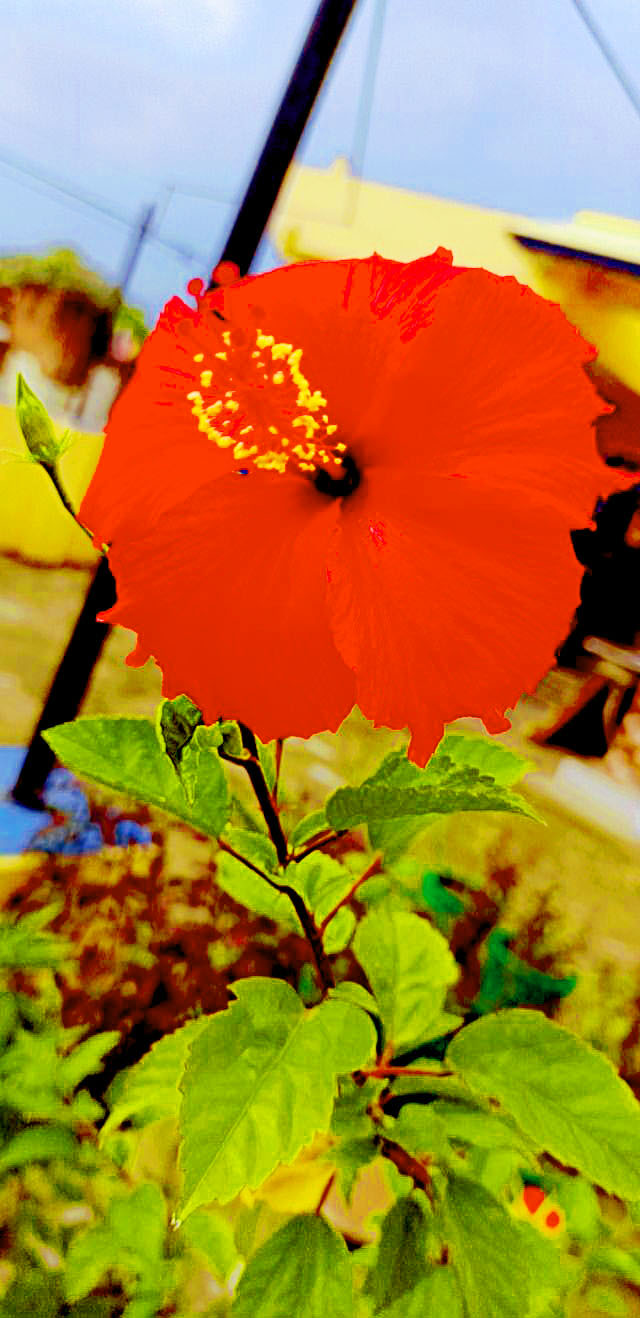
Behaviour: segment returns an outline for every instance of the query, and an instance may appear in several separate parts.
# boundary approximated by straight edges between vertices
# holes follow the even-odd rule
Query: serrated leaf
[[[529,765],[518,757],[493,743],[485,743],[481,739],[449,734],[424,769],[408,764],[403,752],[394,752],[387,757],[375,774],[358,787],[339,788],[327,801],[325,808],[330,826],[337,830],[352,828],[359,824],[417,816],[465,811],[506,811],[524,815],[539,820],[539,815],[525,799],[504,783],[514,782],[517,764],[519,778]],[[493,761],[495,773],[486,766]]]
[[[206,1027],[210,1018],[203,1016],[189,1022],[171,1034],[166,1035],[152,1046],[148,1053],[133,1067],[118,1076],[107,1095],[111,1111],[100,1132],[102,1140],[126,1120],[136,1117],[141,1123],[179,1114],[181,1100],[179,1086],[191,1044]]]
[[[78,1146],[73,1134],[65,1127],[44,1125],[31,1127],[21,1131],[10,1139],[0,1152],[0,1173],[34,1162],[56,1159],[71,1161],[75,1156]]]
[[[396,1052],[427,1034],[430,1024],[436,1021],[443,1008],[447,990],[457,980],[459,971],[446,939],[424,919],[412,913],[382,910],[378,907],[360,922],[354,941],[354,952],[370,983],[384,1024],[387,1042],[392,1042]]]
[[[640,1108],[630,1089],[619,1077],[610,1061],[583,1041],[537,1012],[512,1008],[491,1017],[484,1017],[464,1029],[454,1038],[447,1052],[447,1060],[476,1092],[498,1099],[531,1139],[563,1164],[575,1168],[608,1192],[630,1200],[640,1195]]]
[[[334,1134],[348,1138],[368,1138],[373,1132],[372,1120],[368,1113],[369,1106],[377,1100],[384,1086],[382,1081],[367,1079],[364,1084],[356,1084],[351,1077],[344,1076],[339,1080],[338,1095],[335,1103],[331,1121],[331,1129]]]
[[[258,757],[269,792],[273,792],[276,776],[276,745],[275,740],[265,744],[256,737],[256,741],[258,752]]]
[[[86,1296],[110,1270],[124,1268],[142,1282],[140,1290],[153,1292],[146,1301],[144,1295],[133,1295],[132,1300],[157,1305],[147,1310],[151,1314],[157,1311],[158,1300],[162,1300],[162,1286],[156,1287],[164,1272],[162,1260],[166,1227],[166,1206],[161,1190],[153,1182],[138,1185],[130,1194],[111,1201],[105,1223],[90,1229],[72,1241],[65,1261],[64,1290],[67,1301],[72,1302]]]
[[[232,1318],[309,1318],[354,1318],[351,1260],[344,1242],[319,1216],[303,1215],[294,1218],[272,1236],[253,1256],[240,1280],[232,1310]]]
[[[503,1148],[528,1149],[528,1143],[517,1126],[506,1117],[465,1104],[438,1100],[431,1105],[431,1110],[443,1123],[448,1139],[456,1143],[466,1144],[488,1149]]]
[[[364,1291],[372,1297],[376,1313],[405,1296],[413,1289],[426,1272],[427,1225],[423,1208],[416,1196],[405,1196],[397,1201],[387,1213],[382,1223],[376,1264],[368,1274]]]
[[[209,727],[197,726],[191,738],[182,751],[178,773],[189,807],[193,809],[202,787],[202,780],[206,781],[210,768],[209,762],[212,758],[219,763],[217,752],[222,740],[220,729],[217,724]],[[227,818],[230,812],[230,805],[227,805]]]
[[[104,718],[82,718],[47,730],[43,735],[60,760],[78,776],[96,781],[131,798],[160,808],[188,822],[195,830],[216,838],[222,831],[229,816],[228,792],[222,763],[216,753],[200,754],[194,790],[195,800],[190,805],[168,757],[160,747],[153,723],[146,719]]]
[[[283,928],[303,933],[291,901],[286,895],[282,894],[238,860],[224,851],[220,851],[216,858],[216,871],[215,880],[218,886],[238,903],[251,911],[274,921]],[[254,838],[262,837],[257,834],[249,834]],[[275,882],[285,882],[284,877]]]
[[[329,1001],[307,1011],[294,991],[285,982],[256,978],[237,982],[233,990],[237,1000],[225,1011],[216,1014],[192,1045],[181,1085],[183,1096],[180,1122],[182,1134],[181,1161],[184,1177],[182,1216],[215,1199],[224,1204],[245,1187],[257,1188],[280,1162],[290,1162],[315,1133],[329,1128],[338,1073],[361,1066],[371,1051],[372,1025],[367,1015],[346,1004]]]
[[[465,1318],[520,1318],[528,1312],[533,1280],[530,1273],[526,1242],[517,1225],[498,1201],[481,1186],[467,1178],[450,1177],[442,1214],[443,1231],[448,1248],[449,1260],[457,1275],[465,1306]]]
[[[409,1294],[404,1296],[382,1312],[379,1318],[466,1318],[459,1287],[454,1270],[449,1266],[441,1266],[432,1269],[425,1278],[421,1280]]]
[[[289,844],[291,848],[301,847],[329,827],[324,809],[320,809],[312,812],[297,823],[289,834]]]
[[[225,1283],[238,1260],[238,1253],[235,1243],[233,1227],[229,1219],[215,1212],[198,1209],[180,1226],[178,1235],[188,1243],[189,1247],[202,1255],[220,1283]]]

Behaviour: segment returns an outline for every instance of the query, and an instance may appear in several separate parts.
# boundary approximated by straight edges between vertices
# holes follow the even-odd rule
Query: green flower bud
[[[53,468],[65,446],[58,437],[46,408],[29,386],[20,372],[17,377],[16,400],[16,412],[20,428],[32,458],[47,468]]]

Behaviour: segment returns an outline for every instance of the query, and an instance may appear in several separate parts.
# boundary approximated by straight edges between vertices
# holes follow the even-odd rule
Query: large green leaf
[[[308,1011],[293,990],[283,981],[255,978],[234,984],[235,1001],[226,1011],[216,1014],[193,1042],[182,1079],[181,1160],[184,1177],[182,1216],[213,1199],[228,1203],[243,1187],[256,1188],[282,1161],[291,1161],[316,1132],[329,1129],[337,1075],[356,1069],[371,1058],[376,1033],[368,1016],[358,1008],[339,1001],[327,1001]]]
[[[153,722],[143,719],[109,718],[84,718],[49,729],[43,734],[60,760],[81,778],[92,779],[132,798],[160,808],[190,823],[196,831],[215,837],[221,833],[229,816],[228,792],[222,764],[214,749],[199,753],[193,786],[194,800],[190,804],[168,756],[161,748]]]
[[[314,915],[318,923],[322,922],[338,902],[344,898],[355,882],[355,877],[346,867],[332,857],[316,852],[302,859],[289,865],[286,872],[286,880],[300,892],[308,908]]]
[[[252,871],[238,859],[224,851],[220,851],[216,857],[216,874],[215,878],[217,885],[237,902],[253,912],[275,921],[284,929],[289,929],[298,933],[302,932],[295,910],[289,898]],[[258,846],[252,854],[256,855],[269,840],[261,835],[244,830],[232,830],[254,838]],[[285,881],[281,875],[275,881],[281,883]],[[248,845],[244,851],[249,852]]]
[[[353,1291],[351,1263],[345,1243],[321,1217],[309,1215],[296,1216],[273,1235],[254,1255],[241,1278],[232,1310],[232,1318],[295,1318],[353,1318]]]
[[[238,1251],[235,1244],[232,1222],[220,1212],[199,1209],[189,1216],[179,1229],[178,1237],[186,1241],[190,1248],[202,1255],[219,1281],[225,1283],[238,1261]]]
[[[108,1094],[110,1113],[101,1130],[101,1138],[108,1136],[125,1121],[135,1118],[140,1125],[167,1116],[178,1116],[181,1098],[179,1087],[191,1043],[209,1023],[209,1017],[203,1016],[190,1021],[172,1034],[166,1035],[152,1046],[148,1053],[134,1066],[117,1077]]]
[[[410,1292],[426,1271],[427,1227],[424,1210],[419,1199],[413,1196],[406,1196],[396,1201],[386,1215],[383,1221],[375,1266],[368,1274],[365,1289],[373,1298],[376,1313]]]
[[[380,1314],[380,1318],[464,1318],[463,1302],[454,1270],[449,1266],[439,1266],[432,1269],[424,1279],[407,1295],[403,1296]]]
[[[377,908],[360,922],[354,941],[354,952],[366,974],[379,1007],[387,1040],[393,1042],[395,1051],[429,1035],[429,1026],[437,1020],[443,1008],[447,990],[458,978],[458,968],[446,940],[424,919],[415,914]]]
[[[449,733],[423,770],[409,764],[401,751],[388,755],[377,772],[358,787],[339,788],[328,800],[325,808],[329,824],[336,830],[351,828],[363,822],[369,824],[406,817],[466,811],[507,811],[539,819],[538,815],[522,796],[511,790],[511,784],[522,776],[528,765],[517,756],[494,743]]]
[[[528,1313],[533,1279],[530,1274],[526,1241],[517,1225],[498,1201],[481,1186],[467,1178],[452,1177],[449,1182],[442,1217],[442,1226],[450,1263],[456,1272],[464,1302],[465,1318],[521,1318]]]
[[[476,1092],[499,1100],[531,1139],[562,1163],[575,1168],[610,1193],[629,1199],[640,1198],[640,1106],[609,1060],[567,1030],[535,1011],[512,1009],[482,1019],[465,1028],[454,1038],[447,1052],[447,1060]]]

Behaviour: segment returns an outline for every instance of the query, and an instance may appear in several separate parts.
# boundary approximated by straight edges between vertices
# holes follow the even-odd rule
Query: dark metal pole
[[[233,262],[243,276],[248,272],[288,169],[313,108],[316,98],[349,18],[355,7],[356,0],[321,0],[311,25],[243,199],[219,260]]]
[[[357,0],[321,0],[235,220],[219,260],[233,262],[243,275],[248,272],[281,187],[340,39]],[[98,566],[83,607],[45,703],[12,796],[20,803],[37,809],[46,778],[55,761],[53,753],[40,735],[42,730],[75,718],[88,686],[93,669],[109,630],[108,625],[95,622],[96,614],[109,608],[115,601],[115,582],[104,558]],[[150,207],[143,217],[123,273],[121,288],[129,277],[156,208]]]

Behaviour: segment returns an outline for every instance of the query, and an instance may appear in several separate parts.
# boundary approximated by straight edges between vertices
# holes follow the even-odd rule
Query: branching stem
[[[325,917],[320,926],[320,933],[323,934],[327,926],[341,908],[348,903],[362,884],[370,878],[382,870],[382,857],[379,853],[374,858],[363,874],[355,881],[347,893],[336,904]]]

